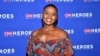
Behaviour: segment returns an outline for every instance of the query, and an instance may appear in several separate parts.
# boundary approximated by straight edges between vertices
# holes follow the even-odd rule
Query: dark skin
[[[50,6],[46,8],[45,8],[42,14],[42,20],[43,18],[44,26],[43,27],[37,30],[32,33],[32,37],[33,35],[35,39],[36,38],[45,43],[46,43],[46,41],[54,39],[59,39],[68,38],[67,33],[59,28],[55,26],[54,27],[54,23],[57,19],[57,12],[55,8],[51,6]]]

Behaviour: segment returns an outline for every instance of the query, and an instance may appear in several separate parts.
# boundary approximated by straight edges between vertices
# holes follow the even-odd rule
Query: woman
[[[45,6],[43,10],[42,17],[42,28],[39,29],[33,32],[32,33],[30,37],[29,36],[27,51],[27,55],[30,56],[72,56],[73,52],[71,44],[68,38],[68,34],[64,31],[57,27],[58,14],[58,10],[55,5],[51,4],[49,4]]]

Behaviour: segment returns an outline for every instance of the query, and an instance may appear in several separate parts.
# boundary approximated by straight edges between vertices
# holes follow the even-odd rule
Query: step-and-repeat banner
[[[100,56],[100,43],[99,45],[100,39],[100,0],[0,0],[0,56],[25,56],[27,43],[28,37],[31,33],[33,31],[41,27],[41,14],[44,6],[50,3],[51,3],[57,6],[59,12],[58,19],[58,24],[57,26],[61,28],[67,32],[68,32],[69,36],[70,39],[73,45],[74,53],[75,51],[74,56]]]

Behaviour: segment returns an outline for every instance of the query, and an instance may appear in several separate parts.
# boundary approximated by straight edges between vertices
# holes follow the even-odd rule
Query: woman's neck
[[[56,26],[52,25],[44,25],[42,29],[46,31],[49,31],[57,29],[56,28]]]

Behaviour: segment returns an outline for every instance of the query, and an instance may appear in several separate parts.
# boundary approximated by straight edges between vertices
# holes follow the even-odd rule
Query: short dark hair
[[[54,21],[54,26],[57,26],[58,20],[58,11],[57,7],[53,4],[50,4],[46,5],[43,9],[43,13],[46,8],[51,6],[52,7],[56,9],[57,14],[57,18],[55,22]],[[43,19],[42,18],[42,28],[44,25]]]
[[[51,7],[50,6],[55,8],[58,14],[58,10],[57,7],[53,4],[49,4],[47,5],[43,8],[43,12],[47,7]]]

